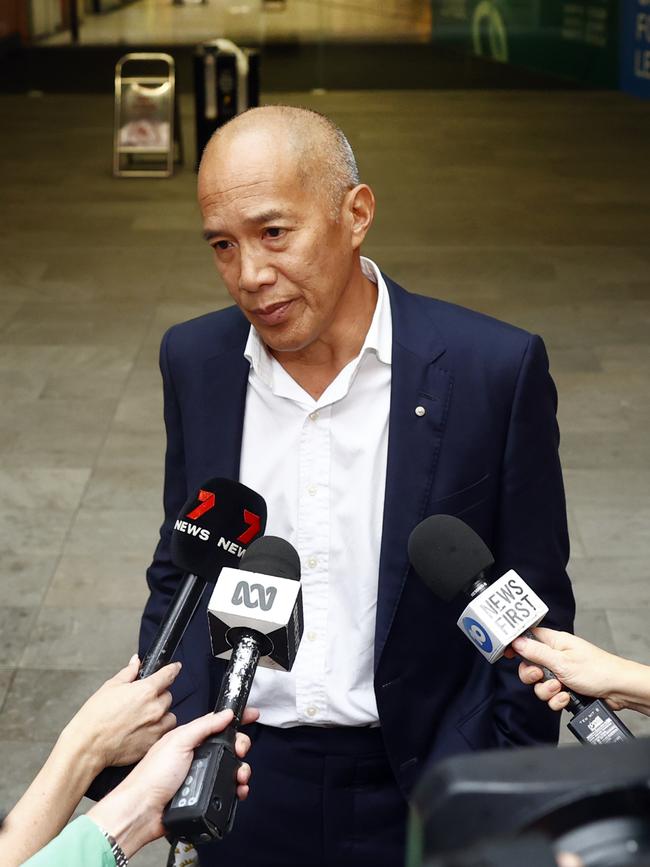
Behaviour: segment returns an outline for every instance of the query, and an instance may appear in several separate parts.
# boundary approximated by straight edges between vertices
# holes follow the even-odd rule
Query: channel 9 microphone
[[[197,844],[221,839],[232,827],[236,806],[236,774],[240,763],[235,753],[235,736],[245,708],[258,664],[278,670],[291,671],[304,629],[299,555],[290,543],[278,537],[267,536],[259,539],[250,546],[242,558],[238,569],[223,568],[208,605],[208,614],[212,651],[215,657],[229,660],[214,711],[229,709],[234,713],[233,723],[221,734],[210,738],[197,748],[188,775],[163,816],[163,823],[170,836]]]
[[[534,639],[531,629],[539,624],[548,611],[548,607],[513,569],[494,581],[486,576],[494,563],[494,558],[482,539],[460,519],[447,515],[433,515],[421,522],[411,533],[408,544],[409,558],[416,572],[433,593],[444,601],[449,602],[460,594],[468,596],[470,601],[456,623],[491,665],[500,659],[513,640],[521,635]],[[633,739],[633,735],[616,715],[600,700],[592,700],[569,691],[570,701],[567,710],[574,715],[567,727],[579,741],[589,744],[615,743]],[[544,669],[545,680],[556,677],[548,669]]]
[[[171,534],[170,548],[172,561],[184,574],[153,640],[144,656],[137,678],[142,679],[156,672],[171,661],[200,601],[207,584],[216,581],[223,567],[237,566],[251,542],[263,535],[266,526],[267,510],[265,501],[258,493],[238,482],[224,478],[214,478],[203,483],[197,492],[192,494],[181,509]],[[107,768],[98,775],[87,793],[89,797],[98,799],[124,779],[133,767]]]

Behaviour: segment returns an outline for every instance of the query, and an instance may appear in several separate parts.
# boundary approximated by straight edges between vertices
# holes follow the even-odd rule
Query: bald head
[[[323,115],[308,109],[282,105],[275,105],[251,109],[239,115],[216,131],[206,146],[201,162],[200,174],[204,174],[209,166],[229,153],[235,155],[242,140],[254,140],[271,163],[288,162],[294,167],[301,184],[316,195],[324,195],[329,203],[332,216],[337,215],[346,192],[359,184],[359,176],[354,154],[344,134],[333,122]]]

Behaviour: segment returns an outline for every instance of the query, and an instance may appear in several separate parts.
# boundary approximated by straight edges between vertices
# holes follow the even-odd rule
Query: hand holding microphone
[[[172,699],[169,689],[182,669],[180,663],[173,663],[164,667],[145,682],[138,681],[139,659],[135,654],[128,665],[107,681],[89,698],[61,733],[60,738],[80,746],[88,742],[84,750],[87,755],[95,755],[99,770],[110,765],[122,766],[137,762],[161,736],[175,727],[177,718],[169,711]]]
[[[229,660],[214,712],[233,711],[233,721],[221,734],[208,739],[196,749],[187,777],[176,793],[162,818],[169,835],[197,844],[221,839],[232,827],[237,800],[235,796],[235,778],[239,764],[234,748],[237,729],[244,717],[244,711],[258,664],[270,668],[289,671],[293,666],[304,628],[300,579],[300,558],[293,546],[284,539],[269,536],[258,539],[250,546],[242,558],[239,569],[224,568],[212,594],[208,607],[209,622],[213,656]]]
[[[524,684],[534,684],[535,693],[542,701],[546,701],[551,709],[557,711],[567,708],[571,697],[565,687],[604,700],[610,708],[617,711],[626,708],[635,710],[650,716],[650,667],[612,654],[577,636],[565,632],[539,627],[533,630],[534,640],[524,636],[517,638],[506,655],[512,657],[515,652],[524,658],[519,667],[519,676]],[[542,666],[552,670],[557,677],[545,681]]]
[[[492,554],[477,534],[459,519],[448,515],[433,515],[421,522],[412,532],[408,544],[409,556],[414,569],[427,586],[440,598],[448,602],[461,592],[471,600],[456,623],[491,665],[505,655],[510,644],[521,636],[534,640],[533,627],[537,626],[549,609],[544,603],[513,569],[494,581],[487,576],[495,561]],[[567,727],[579,741],[592,744],[614,743],[632,739],[633,735],[616,715],[600,700],[593,701],[570,691],[567,707],[574,715]],[[556,679],[552,671],[545,669],[541,675],[547,680]]]
[[[162,823],[163,810],[185,777],[192,761],[194,749],[207,738],[223,731],[232,723],[232,711],[222,711],[205,715],[168,733],[151,748],[145,757],[121,784],[91,809],[86,815],[115,838],[128,858],[146,844],[164,835],[165,829]],[[236,775],[237,798],[246,799],[251,772],[249,765],[241,762]],[[244,734],[238,733],[235,748],[237,756],[243,760],[250,747],[250,739]],[[243,722],[250,723],[257,719],[258,713],[252,709],[246,711]]]

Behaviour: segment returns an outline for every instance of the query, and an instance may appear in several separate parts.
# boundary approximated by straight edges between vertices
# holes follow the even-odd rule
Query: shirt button
[[[316,421],[319,417],[319,411],[313,411],[313,412],[309,414],[309,418],[313,421]]]
[[[314,642],[317,638],[317,633],[314,631],[308,631],[307,636],[308,640]]]
[[[307,488],[308,493],[312,496],[316,495],[317,491],[317,485],[313,484],[310,484]]]
[[[310,717],[314,717],[317,713],[317,709],[315,707],[311,706],[307,709],[307,713]]]
[[[420,405],[415,408],[415,413],[418,417],[422,417],[425,415],[426,411],[424,407]]]
[[[318,561],[316,557],[310,557],[308,560],[308,564],[309,568],[313,569],[317,566],[318,562]]]

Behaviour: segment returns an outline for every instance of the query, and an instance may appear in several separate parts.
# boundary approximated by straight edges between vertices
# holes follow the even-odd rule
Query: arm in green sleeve
[[[108,841],[98,826],[92,820],[85,816],[81,816],[65,827],[61,833],[36,854],[24,863],[23,867],[115,867],[115,861]]]

